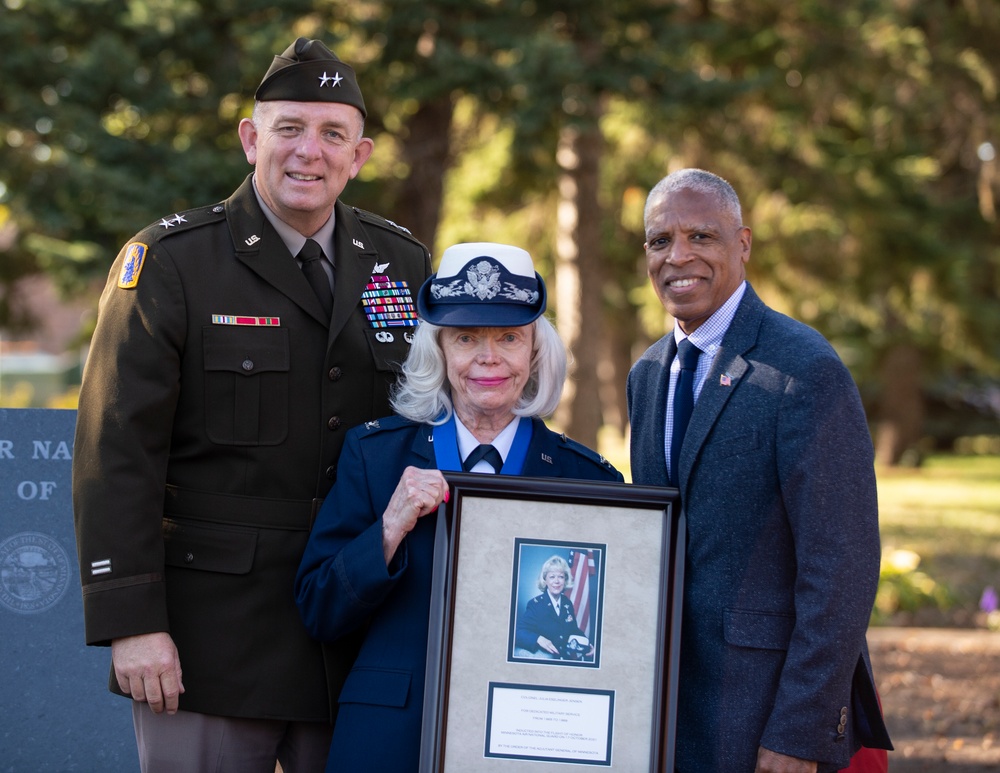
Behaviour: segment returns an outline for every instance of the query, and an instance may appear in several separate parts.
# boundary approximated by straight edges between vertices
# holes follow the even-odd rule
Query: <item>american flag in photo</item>
[[[576,613],[577,621],[580,630],[593,642],[593,637],[591,629],[591,611],[592,601],[591,594],[590,577],[596,575],[596,569],[592,550],[571,550],[569,562],[574,587],[567,590]]]

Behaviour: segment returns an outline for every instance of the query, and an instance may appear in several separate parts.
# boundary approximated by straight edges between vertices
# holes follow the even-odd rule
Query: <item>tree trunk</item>
[[[600,109],[596,106],[585,127],[570,125],[562,130],[556,158],[560,169],[556,248],[556,308],[560,334],[574,361],[557,419],[568,435],[592,448],[596,448],[598,431],[602,424],[600,372],[603,309],[602,296],[604,269],[601,259],[601,210],[598,200],[600,161],[604,144],[598,122]]]
[[[446,94],[422,104],[408,122],[406,135],[401,150],[402,161],[409,167],[410,173],[402,182],[391,215],[399,225],[407,228],[433,252],[442,206],[444,176],[451,164],[450,131],[454,107],[451,97]]]
[[[612,312],[613,318],[606,320],[602,358],[599,373],[601,384],[603,424],[607,427],[612,427],[623,438],[628,425],[626,387],[626,379],[632,364],[632,346],[637,334],[635,308],[628,305],[624,308],[614,308]]]
[[[924,416],[924,403],[921,388],[922,365],[920,351],[911,343],[895,343],[885,354],[882,360],[879,375],[882,394],[878,407],[875,450],[877,464],[884,466],[898,466],[907,451],[914,448],[922,435]]]

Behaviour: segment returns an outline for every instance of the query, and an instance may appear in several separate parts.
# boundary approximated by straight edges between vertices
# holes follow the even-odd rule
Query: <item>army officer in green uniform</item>
[[[131,698],[142,771],[228,771],[273,773],[277,759],[286,773],[323,769],[330,739],[331,706],[353,656],[349,646],[325,651],[307,636],[294,606],[293,582],[315,512],[331,486],[345,432],[350,427],[389,412],[388,389],[407,353],[415,319],[412,296],[431,271],[426,247],[389,221],[346,205],[337,198],[371,155],[373,143],[363,136],[365,106],[352,69],[318,41],[300,38],[274,60],[257,90],[253,118],[241,121],[239,135],[254,172],[227,201],[166,216],[137,234],[121,251],[109,275],[83,380],[74,452],[74,504],[88,645],[111,645],[111,690]]]

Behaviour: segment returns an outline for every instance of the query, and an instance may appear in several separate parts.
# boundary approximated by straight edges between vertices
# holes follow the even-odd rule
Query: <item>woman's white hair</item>
[[[454,413],[444,354],[439,342],[440,331],[444,328],[421,321],[414,334],[414,339],[407,357],[402,367],[402,377],[392,392],[391,405],[396,413],[413,421],[432,424],[444,424]],[[515,415],[529,417],[544,417],[553,414],[560,400],[567,371],[567,356],[565,348],[555,328],[544,316],[533,321],[532,352],[528,380],[512,411]]]

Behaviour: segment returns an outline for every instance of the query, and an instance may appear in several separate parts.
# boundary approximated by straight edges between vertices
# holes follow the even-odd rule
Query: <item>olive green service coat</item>
[[[250,178],[224,203],[167,217],[139,233],[118,255],[104,292],[81,393],[74,453],[74,504],[88,644],[105,645],[120,637],[167,630],[178,647],[185,688],[180,709],[224,716],[309,720],[329,720],[331,702],[351,662],[328,651],[326,680],[322,648],[307,636],[294,605],[293,584],[315,510],[330,488],[347,428],[389,413],[388,391],[408,350],[411,327],[376,327],[362,308],[361,296],[375,274],[414,295],[431,270],[427,248],[388,220],[336,203],[334,311],[329,323],[305,277],[260,208]]]

